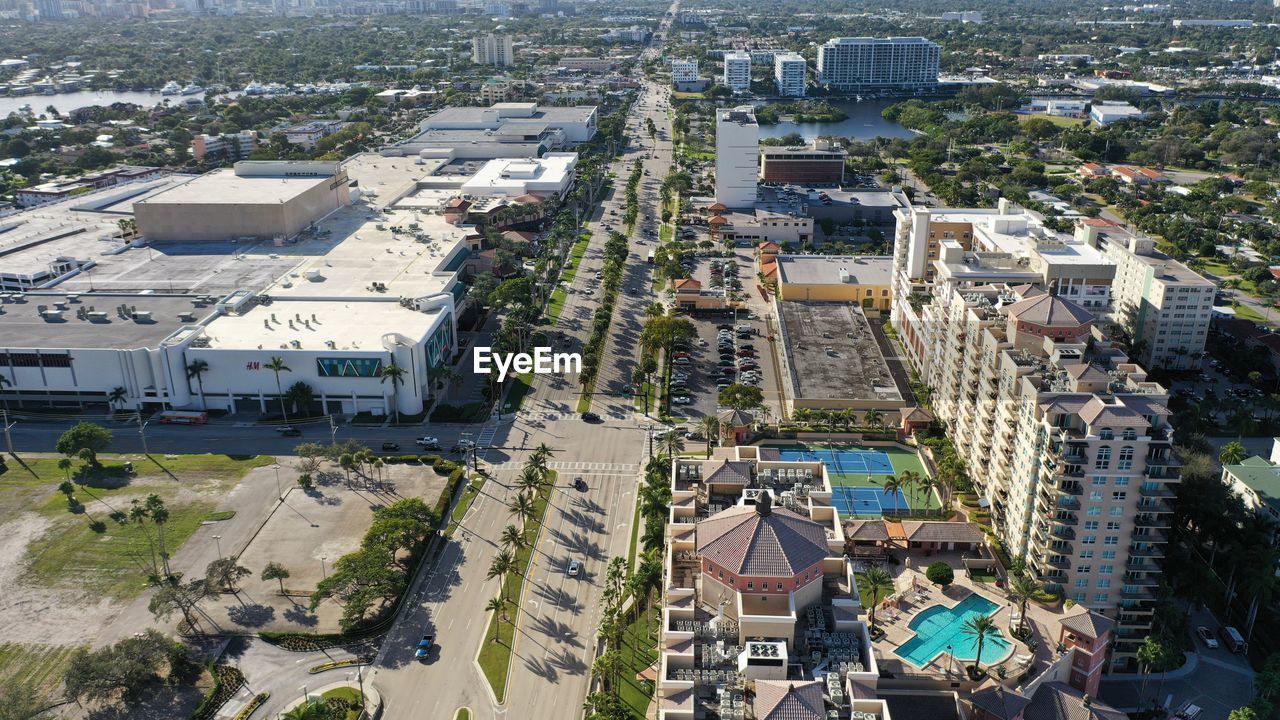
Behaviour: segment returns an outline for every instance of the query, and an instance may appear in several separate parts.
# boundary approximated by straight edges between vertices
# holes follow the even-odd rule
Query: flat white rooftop
[[[189,180],[143,201],[148,204],[181,204],[204,205],[218,204],[235,205],[257,205],[287,202],[317,185],[330,183],[332,178],[304,177],[252,176],[248,177],[236,175],[232,169],[220,169]]]
[[[212,348],[243,349],[257,347],[264,349],[354,350],[378,351],[383,349],[382,338],[387,333],[399,333],[415,340],[424,338],[442,311],[423,312],[403,307],[394,301],[365,301],[277,300],[268,305],[258,305],[241,315],[220,316],[208,324],[205,334]]]

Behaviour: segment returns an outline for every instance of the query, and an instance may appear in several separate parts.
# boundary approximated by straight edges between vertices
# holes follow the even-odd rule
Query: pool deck
[[[965,576],[959,553],[949,554],[943,553],[926,558],[913,556],[910,567],[899,565],[888,570],[894,576],[897,602],[889,602],[888,614],[883,600],[877,611],[877,626],[885,632],[885,637],[875,643],[878,666],[899,676],[922,675],[959,678],[963,676],[963,661],[950,661],[945,651],[922,669],[896,654],[895,650],[917,635],[908,625],[920,611],[934,605],[953,608],[967,597],[975,593],[994,603],[998,608],[992,615],[1011,649],[999,661],[983,665],[994,668],[1003,664],[1011,677],[1019,673],[1024,663],[1018,659],[1030,653],[1026,646],[1010,635],[1011,619],[1017,608],[1000,590],[992,585],[974,582]],[[1042,667],[1054,659],[1054,651],[1049,630],[1062,615],[1061,611],[1047,610],[1029,602],[1028,618],[1039,641],[1032,662]],[[955,580],[944,592],[924,578],[924,570],[929,564],[940,560],[948,562],[955,570]],[[917,599],[912,589],[914,580],[915,587],[927,588],[922,599]]]

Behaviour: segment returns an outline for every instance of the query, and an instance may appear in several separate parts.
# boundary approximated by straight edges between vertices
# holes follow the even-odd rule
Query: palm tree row
[[[497,613],[502,622],[515,622],[507,613],[508,604],[518,611],[518,607],[507,594],[506,577],[512,573],[523,573],[526,561],[521,559],[522,552],[533,547],[536,537],[530,537],[530,530],[537,517],[539,495],[549,489],[552,475],[547,463],[556,451],[544,443],[535,448],[526,460],[522,470],[515,482],[520,491],[507,503],[508,513],[521,524],[509,524],[503,529],[499,537],[500,549],[495,555],[486,573],[486,579],[502,578],[499,595],[488,602],[485,610]],[[493,641],[498,641],[496,625]]]
[[[847,431],[862,427],[870,428],[876,431],[884,431],[886,427],[883,414],[879,410],[872,409],[860,412],[856,410],[829,410],[802,408],[796,408],[792,414],[792,418],[796,424],[813,427],[826,427],[830,433],[839,430]]]

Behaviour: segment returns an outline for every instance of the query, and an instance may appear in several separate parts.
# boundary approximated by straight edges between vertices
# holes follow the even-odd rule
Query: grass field
[[[929,476],[918,454],[895,447],[871,447],[852,445],[837,445],[833,447],[838,452],[842,450],[867,450],[886,453],[897,475],[910,470],[923,477]],[[864,487],[882,487],[885,479],[893,475],[887,474],[849,473],[837,474],[830,460],[826,459],[830,481],[833,486]],[[918,486],[902,490],[908,502],[913,509],[937,509],[942,506],[935,492],[923,492]],[[826,444],[810,444],[790,447],[782,449],[795,449],[804,448],[819,453],[819,457],[829,449]]]
[[[1252,307],[1242,304],[1235,308],[1236,318],[1249,320],[1262,325],[1274,325],[1278,324],[1280,316],[1280,311],[1272,313],[1270,321]]]
[[[0,645],[0,683],[14,678],[31,683],[42,698],[48,699],[57,697],[66,668],[80,648],[72,647],[61,647],[5,643]]]
[[[507,394],[504,411],[509,413],[518,411],[527,395],[532,392],[533,372],[516,375],[513,387]]]
[[[546,511],[551,486],[555,484],[557,473],[550,470],[548,478],[549,484],[535,498],[535,517],[537,524],[527,527],[524,534],[529,543],[516,553],[516,571],[504,576],[501,592],[512,604],[507,611],[510,622],[504,622],[497,613],[491,616],[478,661],[499,703],[503,702],[506,691],[515,632],[523,583]],[[493,640],[496,632],[497,642]]]
[[[222,498],[251,469],[273,463],[271,456],[235,457],[221,455],[153,456],[165,469],[142,456],[100,456],[108,477],[122,479],[107,484],[115,487],[75,486],[75,498],[89,507],[82,515],[69,512],[65,497],[55,489],[66,475],[56,467],[56,455],[27,459],[30,472],[12,461],[2,479],[7,491],[0,503],[0,523],[25,510],[35,509],[52,523],[46,533],[29,543],[24,580],[38,586],[61,587],[122,600],[133,599],[145,586],[149,547],[144,531],[137,524],[123,525],[110,521],[98,502],[116,510],[129,511],[130,501],[155,493],[164,500],[171,516],[165,526],[165,545],[171,554],[176,552],[197,528],[213,514]],[[133,462],[138,476],[126,479],[120,469],[125,461]],[[106,523],[103,532],[96,532],[89,526],[94,519]]]

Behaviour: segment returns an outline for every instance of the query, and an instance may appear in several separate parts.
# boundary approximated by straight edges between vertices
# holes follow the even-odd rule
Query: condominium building
[[[1077,237],[1097,247],[1117,268],[1112,290],[1113,306],[1110,318],[1118,330],[1129,336],[1134,347],[1138,348],[1137,358],[1144,366],[1183,370],[1198,367],[1203,355],[1217,286],[1181,263],[1155,249],[1153,240],[1105,220],[1091,219],[1077,224]]]
[[[858,38],[843,37],[832,39],[820,46],[817,60],[818,80],[822,84],[836,90],[910,89],[934,86],[938,80],[940,49],[938,45],[922,37]]]
[[[803,97],[806,93],[806,60],[797,53],[780,53],[774,56],[774,77],[778,95],[786,97]]]
[[[671,65],[672,79],[673,83],[691,83],[699,81],[699,64],[697,58],[683,58],[681,59],[673,59]]]
[[[503,66],[509,66],[514,64],[514,50],[512,36],[490,33],[472,38],[472,62],[476,64]]]
[[[1111,665],[1114,669],[1134,668],[1139,641],[1149,632],[1168,521],[1170,485],[1178,481],[1179,464],[1173,454],[1167,390],[1146,378],[1146,371],[1110,342],[1096,322],[1096,309],[1084,305],[1089,288],[1110,285],[1102,278],[1067,297],[1062,272],[1074,263],[1048,263],[1045,256],[1060,253],[1094,263],[1095,248],[1077,242],[1022,255],[981,249],[993,236],[1016,237],[1004,220],[1012,215],[1007,206],[993,215],[972,217],[967,224],[950,217],[951,233],[969,233],[967,248],[958,236],[939,241],[934,281],[909,302],[895,303],[895,328],[909,327],[913,337],[903,344],[909,361],[932,390],[933,411],[945,423],[975,482],[981,503],[990,509],[993,529],[1011,556],[1024,558],[1038,580],[1061,589],[1070,600],[1107,615],[1118,623]]]
[[[214,135],[202,134],[194,136],[192,140],[192,150],[194,159],[199,161],[211,156],[233,161],[245,159],[258,147],[258,138],[255,131],[245,131],[232,134]]]
[[[757,181],[759,162],[759,130],[752,106],[745,105],[737,107],[716,110],[716,149],[715,200],[728,208],[746,208],[754,206],[757,199]]]
[[[749,53],[743,52],[729,52],[724,55],[722,84],[734,91],[743,91],[750,89],[751,77],[751,57]]]

